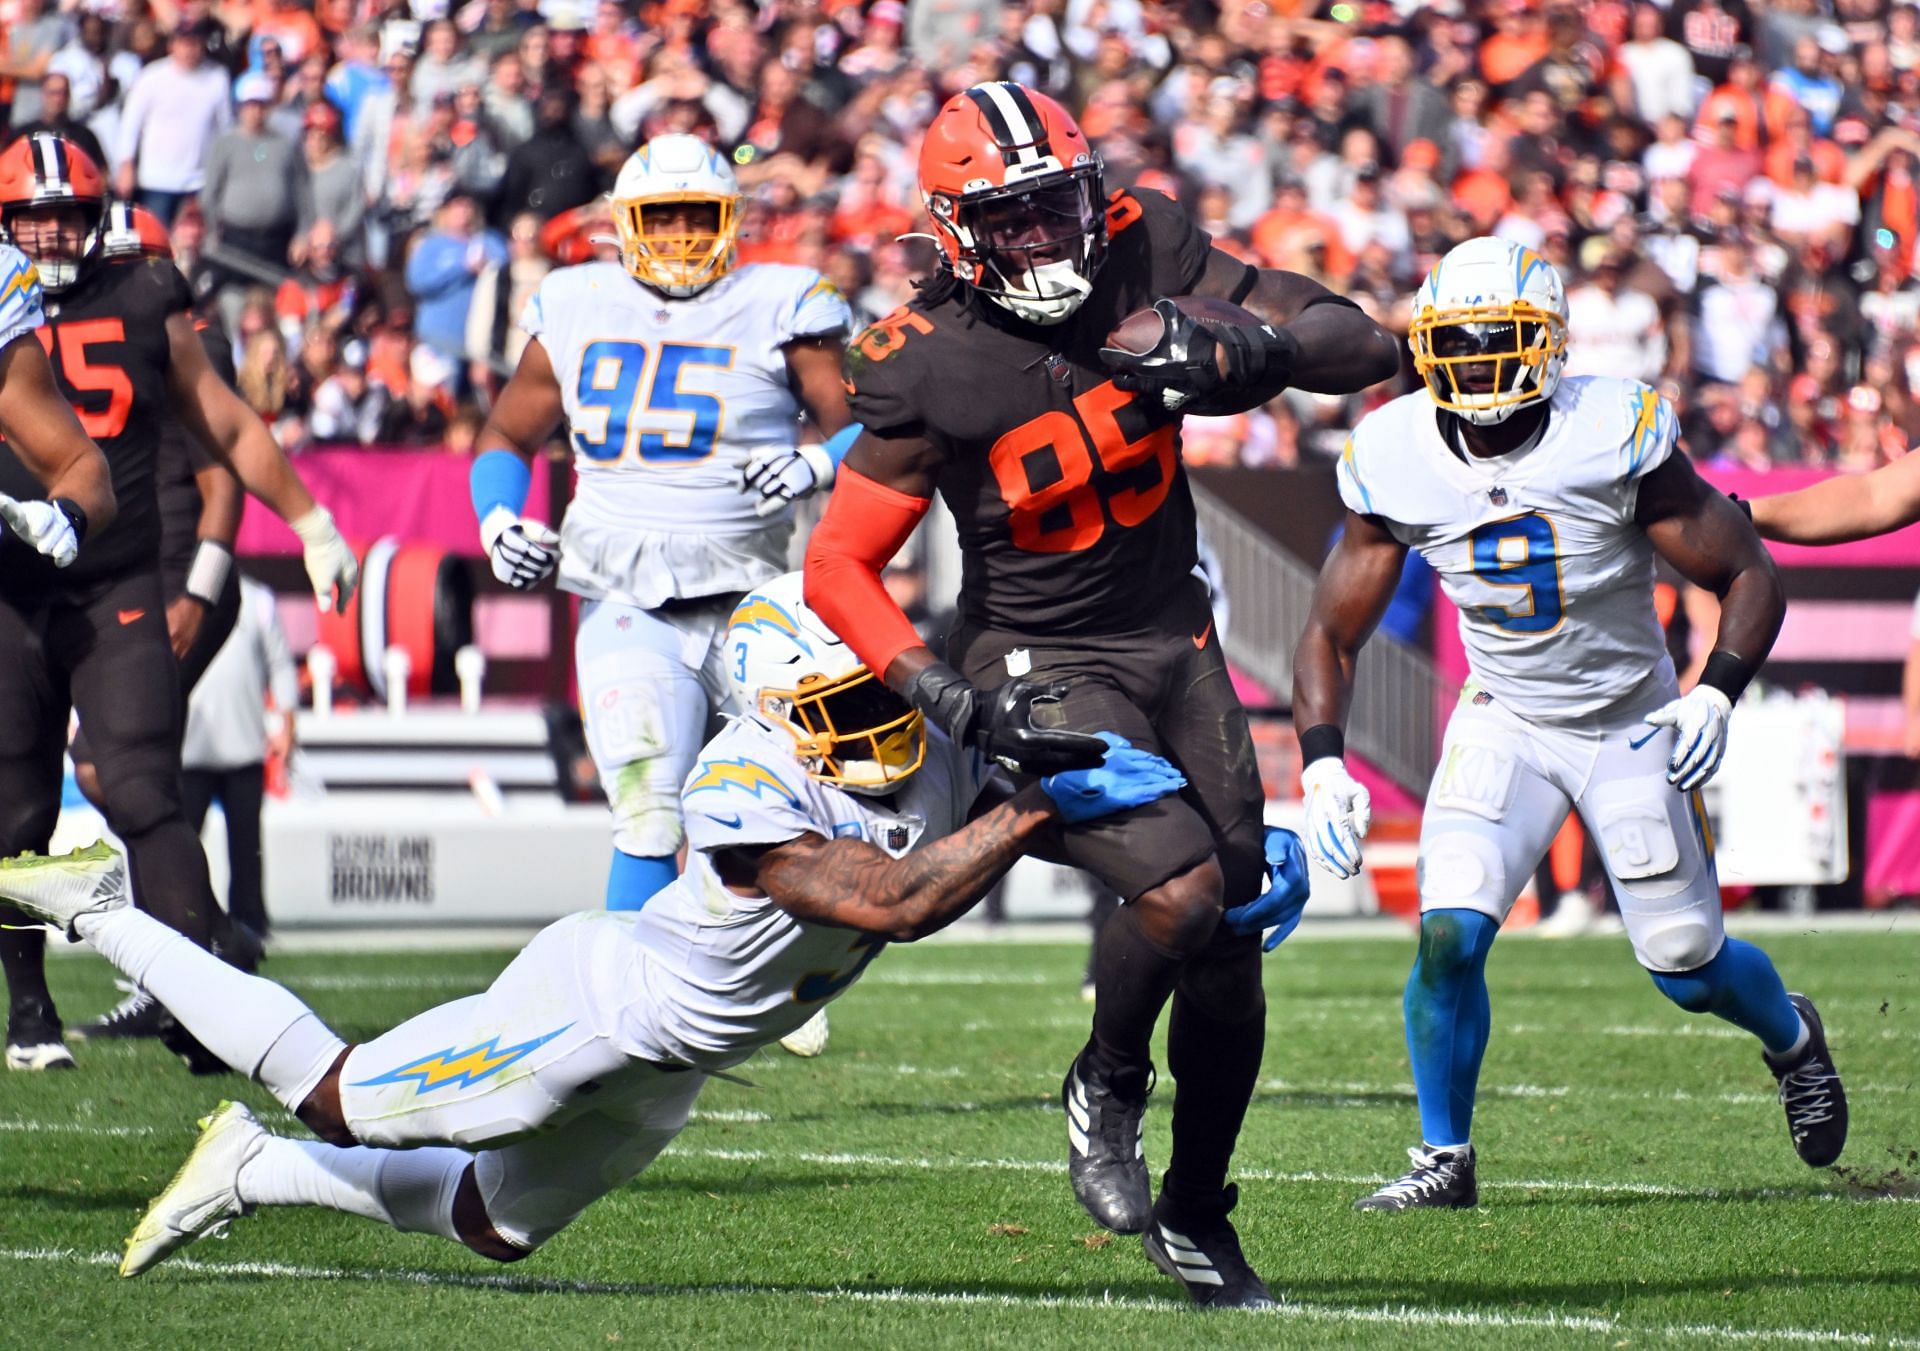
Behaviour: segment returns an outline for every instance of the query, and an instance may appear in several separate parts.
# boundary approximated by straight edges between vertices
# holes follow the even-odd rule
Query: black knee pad
[[[1222,924],[1207,947],[1188,961],[1180,976],[1176,994],[1214,1022],[1232,1024],[1263,1016],[1265,1006],[1260,935],[1238,935]]]
[[[25,851],[44,852],[48,846],[57,822],[59,811],[58,793],[44,800],[9,799],[0,793],[0,856],[9,856]]]
[[[102,774],[104,813],[110,826],[122,839],[133,840],[168,822],[182,817],[178,769],[171,765],[157,765],[111,775]]]

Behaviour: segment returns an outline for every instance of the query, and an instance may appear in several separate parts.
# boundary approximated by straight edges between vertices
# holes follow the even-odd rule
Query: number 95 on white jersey
[[[663,530],[757,530],[767,524],[753,513],[757,495],[740,491],[741,470],[755,450],[796,444],[802,410],[790,387],[783,348],[798,338],[844,334],[852,320],[846,301],[815,269],[759,263],[740,267],[691,298],[669,298],[640,285],[617,263],[598,262],[554,271],[544,279],[522,315],[521,326],[545,346],[561,391],[580,483],[576,507],[611,524]]]

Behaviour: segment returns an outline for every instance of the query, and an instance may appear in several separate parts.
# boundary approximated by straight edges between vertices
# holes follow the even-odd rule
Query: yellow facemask
[[[738,225],[738,197],[699,193],[680,193],[612,201],[613,220],[624,266],[638,281],[672,295],[689,295],[726,275],[735,265]],[[718,225],[714,232],[676,233],[647,233],[644,224],[647,211],[684,203],[711,204],[717,208]]]
[[[1561,317],[1522,301],[1418,311],[1409,326],[1409,342],[1416,370],[1439,407],[1460,415],[1531,403],[1541,397],[1541,375],[1549,363],[1566,352],[1567,332]],[[1490,389],[1472,390],[1462,385],[1465,367],[1492,364],[1494,373]]]
[[[923,766],[927,741],[923,714],[908,707],[862,666],[836,680],[812,675],[791,690],[766,689],[761,696],[761,711],[790,730],[796,741],[795,753],[806,765],[811,778],[850,790],[869,793],[890,791]]]

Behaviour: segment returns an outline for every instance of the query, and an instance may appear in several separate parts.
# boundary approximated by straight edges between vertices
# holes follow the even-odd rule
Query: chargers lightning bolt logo
[[[684,796],[698,792],[739,789],[757,797],[768,795],[776,797],[795,807],[800,805],[797,795],[766,767],[743,757],[738,759],[706,761],[684,787]]]
[[[736,608],[729,620],[729,628],[761,629],[773,631],[789,637],[804,651],[811,655],[811,648],[791,615],[777,605],[762,598],[755,597],[748,600]]]
[[[463,1089],[494,1075],[571,1028],[570,1024],[522,1043],[500,1048],[497,1036],[475,1046],[458,1050],[451,1048],[435,1052],[369,1079],[357,1082],[354,1086],[372,1086],[415,1082],[420,1095],[445,1087]]]

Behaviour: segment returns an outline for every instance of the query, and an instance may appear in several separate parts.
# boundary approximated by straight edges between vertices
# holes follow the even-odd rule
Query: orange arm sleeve
[[[882,584],[881,574],[931,507],[930,499],[908,495],[844,466],[839,471],[825,513],[809,539],[804,562],[804,596],[807,603],[848,644],[874,674],[883,678],[889,664],[903,652],[925,643]]]

